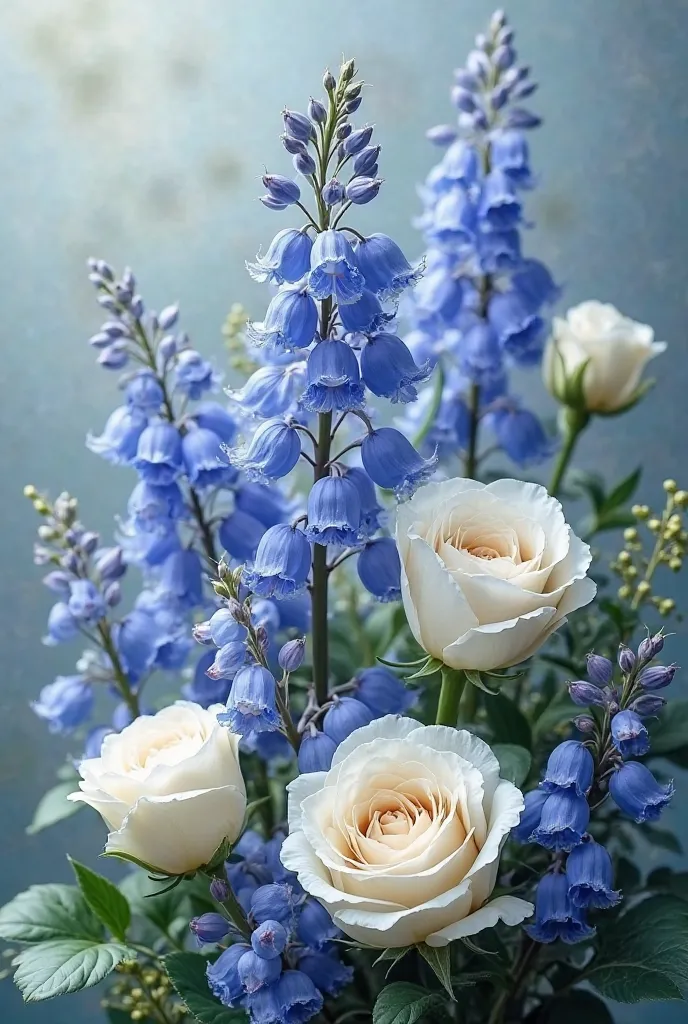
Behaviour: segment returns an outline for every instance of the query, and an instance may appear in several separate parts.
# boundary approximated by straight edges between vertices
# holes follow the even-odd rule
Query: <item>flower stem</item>
[[[436,724],[456,727],[458,720],[461,698],[467,682],[465,674],[460,670],[452,669],[445,665],[441,671],[441,686],[436,717]]]
[[[561,411],[561,427],[563,435],[563,444],[558,456],[549,488],[549,492],[553,497],[557,496],[580,434],[586,426],[590,418],[587,412],[564,406]]]
[[[232,889],[231,885],[228,885],[228,894],[225,900],[218,901],[225,911],[230,919],[244,938],[250,940],[251,930],[245,914]],[[225,874],[223,870],[214,871],[212,869],[204,873],[211,881],[215,878],[219,878],[222,882],[227,882]]]
[[[470,386],[469,397],[470,427],[469,425],[469,439],[464,461],[464,475],[466,478],[475,479],[477,468],[477,454],[478,438],[480,415],[479,416],[480,396],[480,386],[473,381]]]
[[[313,550],[311,599],[312,603],[312,649],[313,679],[317,703],[322,706],[327,700],[329,675],[328,630],[328,595],[329,577],[327,561],[327,547],[314,543]],[[318,416],[318,442],[316,450],[316,463],[314,471],[314,482],[327,475],[330,456],[332,421],[332,413],[325,413]],[[326,315],[323,309],[323,320]]]
[[[115,678],[115,684],[124,702],[131,713],[133,718],[137,718],[140,714],[138,696],[131,687],[128,677],[121,664],[118,652],[112,637],[110,624],[104,619],[98,624],[97,629],[101,645],[110,660]]]

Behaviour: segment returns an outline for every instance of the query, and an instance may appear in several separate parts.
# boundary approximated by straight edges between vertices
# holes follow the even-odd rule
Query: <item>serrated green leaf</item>
[[[523,747],[513,744],[494,744],[492,749],[500,764],[500,775],[518,787],[522,785],[529,773],[532,761],[531,753]]]
[[[69,781],[59,783],[47,791],[38,803],[31,823],[26,829],[27,834],[33,835],[75,814],[85,806],[82,802],[68,801],[66,796],[74,791],[74,782]]]
[[[492,699],[485,702],[485,708],[495,743],[516,745],[524,748],[529,752],[532,747],[532,737],[530,724],[514,701],[502,694],[498,694]]]
[[[135,952],[121,943],[94,943],[78,939],[64,939],[31,946],[21,952],[12,962],[16,968],[14,979],[26,1002],[38,1002],[93,986],[103,980],[121,961],[136,958]]]
[[[124,940],[131,921],[131,911],[127,899],[117,887],[112,882],[71,858],[69,859],[76,876],[81,891],[88,905],[98,918],[110,931],[117,939]]]
[[[453,1001],[454,999],[451,978],[451,964],[450,949],[449,945],[441,947],[431,947],[425,943],[417,944],[417,950],[433,971],[440,982]]]
[[[175,990],[187,1007],[189,1011],[200,1024],[246,1024],[246,1014],[239,1010],[231,1010],[222,1005],[213,995],[208,986],[206,975],[207,958],[197,953],[182,952],[169,954],[162,962]]]
[[[385,987],[378,996],[373,1011],[373,1024],[414,1024],[429,1010],[442,1005],[442,999],[438,992],[431,992],[417,985],[404,982],[395,982]]]
[[[602,996],[620,1002],[637,1002],[643,1000],[682,999],[682,989],[688,987],[688,906],[670,896],[654,896],[633,907],[607,926],[601,925],[598,932],[599,948],[597,955],[580,979],[590,982]]]
[[[102,938],[102,926],[91,910],[77,887],[58,884],[34,885],[18,895],[9,903],[0,909],[0,938],[10,942],[41,943],[65,939],[82,939],[88,942],[99,942]]]

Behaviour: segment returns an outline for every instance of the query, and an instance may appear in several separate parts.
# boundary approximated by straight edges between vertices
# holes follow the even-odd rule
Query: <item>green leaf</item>
[[[438,992],[431,992],[417,985],[405,982],[395,982],[385,987],[378,996],[373,1011],[372,1024],[414,1024],[428,1011],[442,1005],[443,1001]]]
[[[134,871],[120,883],[119,888],[126,898],[134,915],[149,921],[164,935],[168,933],[177,919],[181,916],[189,919],[192,915],[190,897],[196,882],[186,883],[160,896],[152,896],[159,888],[159,884],[154,882],[142,871]],[[204,910],[216,909],[210,900]],[[201,884],[204,892],[208,893],[207,882]]]
[[[58,783],[44,794],[37,806],[31,823],[26,829],[27,834],[33,835],[50,826],[73,815],[85,806],[82,802],[68,801],[66,796],[74,791],[75,785],[72,781]]]
[[[187,1007],[189,1011],[200,1024],[246,1024],[246,1014],[239,1010],[231,1010],[222,1005],[213,995],[209,989],[206,974],[207,959],[199,953],[170,953],[163,961],[165,969],[176,991]]]
[[[606,512],[615,510],[626,503],[634,494],[640,481],[642,473],[642,466],[639,466],[618,484],[608,495],[605,499],[601,511]]]
[[[665,829],[652,826],[646,825],[640,828],[639,833],[645,840],[655,846],[672,853],[679,854],[683,853],[683,846],[675,834]]]
[[[651,755],[656,756],[664,756],[674,751],[688,747],[688,700],[672,700],[670,705],[662,711],[659,720],[651,729]]]
[[[623,529],[637,524],[637,519],[630,512],[618,511],[612,511],[601,514],[592,520],[592,525],[589,534],[595,534],[601,532],[618,529]]]
[[[591,992],[575,989],[560,997],[556,997],[548,1002],[536,1019],[536,1024],[579,1024],[583,1021],[587,1024],[614,1024],[614,1019],[605,1003]]]
[[[684,901],[688,901],[688,872],[675,872],[667,867],[660,867],[651,872],[647,880],[647,888],[651,891],[668,893]]]
[[[520,746],[530,751],[532,747],[532,738],[530,724],[513,700],[502,694],[494,695],[492,700],[485,702],[485,708],[490,726],[492,730],[494,742],[498,744],[507,744]]]
[[[518,787],[522,785],[529,773],[532,761],[531,753],[523,747],[513,744],[494,744],[492,749],[500,764],[500,775]]]
[[[480,672],[471,670],[464,670],[465,677],[470,683],[478,689],[492,696],[496,696],[499,692],[499,689],[497,685],[491,687],[482,677]]]
[[[453,1000],[454,1000],[451,978],[451,964],[450,949],[449,945],[441,947],[432,947],[424,943],[417,944],[418,951],[431,968],[442,985]]]
[[[131,911],[127,899],[117,887],[107,879],[99,875],[70,857],[69,859],[76,876],[81,891],[88,905],[98,918],[112,933],[117,939],[124,940],[131,921]]]
[[[566,688],[562,687],[540,713],[533,724],[533,733],[535,740],[543,739],[550,733],[565,723],[570,723],[574,716],[575,711]],[[572,673],[573,677],[577,677],[577,673]]]
[[[93,943],[102,940],[102,927],[90,909],[81,893],[76,887],[59,884],[35,885],[18,895],[9,903],[0,909],[0,938],[10,942],[17,941],[25,943],[42,943],[65,939],[81,939]]]
[[[602,996],[620,1002],[632,1003],[651,999],[682,999],[682,989],[688,987],[688,906],[668,896],[655,896],[638,904],[606,926],[599,926],[599,952],[580,979],[590,982]]]
[[[12,962],[16,969],[14,979],[26,1002],[38,1002],[93,986],[110,974],[119,962],[136,959],[136,953],[124,945],[117,943],[94,943],[80,939],[63,939],[55,941],[42,943],[23,950]]]

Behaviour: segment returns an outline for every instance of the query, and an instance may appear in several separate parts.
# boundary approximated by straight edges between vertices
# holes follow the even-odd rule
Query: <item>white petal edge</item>
[[[426,939],[426,944],[432,947],[442,947],[457,939],[476,934],[485,929],[493,927],[501,920],[508,926],[515,926],[520,924],[534,913],[534,905],[517,897],[505,895],[495,899],[456,923],[430,935]]]

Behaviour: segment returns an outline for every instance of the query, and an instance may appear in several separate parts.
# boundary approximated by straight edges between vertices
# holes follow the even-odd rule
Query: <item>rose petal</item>
[[[534,914],[534,906],[526,901],[512,896],[505,895],[496,898],[482,907],[474,911],[462,919],[442,929],[427,936],[425,940],[428,946],[437,947],[446,946],[449,942],[475,934],[487,928],[494,927],[500,920],[509,926],[516,926]]]

